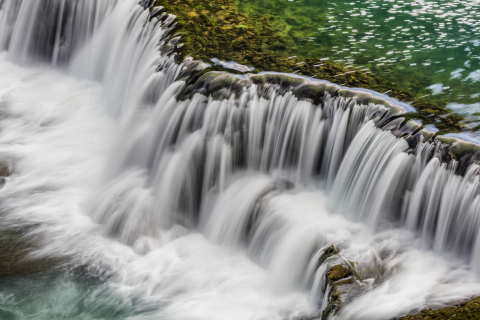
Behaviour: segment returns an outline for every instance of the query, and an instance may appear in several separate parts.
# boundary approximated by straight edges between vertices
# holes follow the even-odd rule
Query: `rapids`
[[[386,106],[371,103],[362,104],[326,93],[319,105],[295,96],[291,91],[280,92],[276,86],[252,84],[237,92],[225,90],[221,99],[196,93],[186,100],[177,98],[186,85],[181,76],[191,63],[176,64],[169,52],[169,33],[174,27],[173,15],[159,23],[135,0],[2,0],[0,12],[0,160],[13,169],[0,192],[0,230],[14,230],[35,247],[25,259],[57,258],[63,267],[29,276],[4,275],[0,276],[0,316],[9,319],[281,319],[314,318],[325,306],[324,281],[326,266],[318,263],[322,250],[334,243],[365,279],[362,292],[339,311],[335,318],[349,320],[386,320],[422,309],[457,302],[480,294],[480,227],[479,166],[473,163],[442,162],[440,154],[449,150],[444,144],[417,136],[414,145],[385,126]]]

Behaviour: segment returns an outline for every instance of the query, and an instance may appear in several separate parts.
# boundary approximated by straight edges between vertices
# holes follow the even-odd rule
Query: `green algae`
[[[253,19],[248,15],[240,12],[234,0],[220,0],[215,2],[204,0],[156,0],[154,5],[164,7],[158,12],[176,14],[176,31],[182,36],[180,41],[182,45],[178,45],[174,51],[179,62],[188,56],[209,63],[211,58],[215,58],[226,61],[235,61],[255,68],[254,73],[266,71],[273,71],[285,73],[293,73],[304,76],[327,80],[335,84],[356,88],[363,88],[375,91],[380,93],[387,92],[390,97],[409,103],[416,108],[418,112],[406,115],[406,121],[413,119],[420,119],[424,125],[433,124],[440,129],[439,135],[450,132],[461,132],[466,130],[468,122],[464,117],[454,114],[445,108],[445,104],[438,104],[416,97],[413,93],[403,90],[401,86],[371,73],[365,73],[337,62],[308,57],[297,56],[289,57],[278,52],[288,52],[288,47],[292,45],[290,40],[280,33],[269,17],[255,15]],[[202,73],[226,69],[216,66],[212,66],[203,70]],[[285,74],[283,83],[296,80],[284,80],[289,76]],[[228,70],[232,73],[240,73],[236,71]],[[166,20],[166,14],[161,19]],[[303,88],[304,91],[312,88]]]
[[[480,319],[480,296],[467,302],[454,306],[435,310],[429,309],[423,309],[420,313],[399,318],[398,320],[461,320],[475,320]]]

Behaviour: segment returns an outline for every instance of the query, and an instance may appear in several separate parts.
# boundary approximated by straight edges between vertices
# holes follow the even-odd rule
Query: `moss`
[[[402,317],[397,320],[448,320],[452,319],[459,320],[473,320],[480,319],[480,296],[467,302],[454,306],[435,310],[427,309],[422,310],[421,312],[415,315],[410,315]]]
[[[327,280],[330,282],[334,282],[341,279],[348,277],[352,275],[352,272],[347,268],[342,265],[336,265],[329,270],[327,274]]]

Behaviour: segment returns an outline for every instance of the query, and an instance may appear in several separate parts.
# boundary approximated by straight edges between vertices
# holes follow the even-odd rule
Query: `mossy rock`
[[[353,277],[353,272],[346,266],[342,264],[338,264],[328,269],[328,270],[325,276],[327,285],[325,290],[325,294],[328,294],[327,305],[323,308],[321,320],[328,319],[339,311],[346,300],[344,296],[346,294],[350,291],[350,287],[356,283],[355,279]]]
[[[455,306],[438,309],[434,310],[430,309],[424,309],[420,313],[413,315],[408,315],[397,319],[400,320],[476,320],[480,319],[480,296],[469,301]]]
[[[336,265],[329,269],[329,270],[326,275],[326,277],[329,283],[332,283],[345,278],[352,276],[352,271],[348,268],[340,264],[341,265]]]
[[[453,160],[456,160],[458,164],[455,173],[459,175],[463,175],[467,170],[471,163],[480,161],[480,147],[478,144],[464,140],[458,137],[452,137],[448,135],[444,136],[439,136],[435,139],[446,145],[440,152],[437,156],[443,163],[448,163]]]
[[[321,289],[324,295],[327,295],[326,304],[322,306],[321,314],[318,316],[323,320],[329,319],[337,314],[344,304],[351,301],[365,291],[365,285],[357,280],[351,266],[356,263],[349,261],[350,265],[341,257],[333,246],[331,246],[324,249],[324,252],[319,261],[319,265],[328,265],[327,269],[324,275],[323,287]]]

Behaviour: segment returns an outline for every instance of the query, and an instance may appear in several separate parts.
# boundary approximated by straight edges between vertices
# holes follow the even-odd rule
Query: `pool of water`
[[[427,95],[429,100],[445,104],[455,103],[455,112],[470,114],[480,111],[480,108],[475,108],[480,100],[480,2],[475,0],[459,1],[435,0],[431,1],[415,0],[411,1],[395,0],[349,0],[330,1],[318,0],[237,0],[241,10],[250,14],[269,15],[270,20],[285,37],[290,44],[282,54],[328,59],[375,74],[399,84],[405,89],[412,91],[419,96]]]

